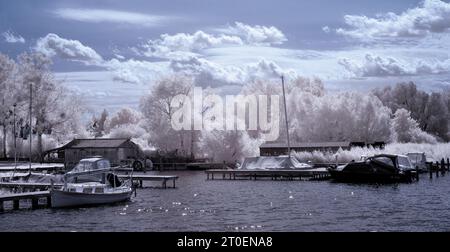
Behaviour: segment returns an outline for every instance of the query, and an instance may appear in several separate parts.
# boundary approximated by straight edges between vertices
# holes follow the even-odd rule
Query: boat
[[[114,173],[114,168],[111,167],[109,161],[101,157],[94,157],[80,160],[78,164],[70,171],[63,175],[63,187],[60,189],[50,189],[51,205],[53,208],[72,207],[105,204],[110,204],[129,200],[132,194],[132,185],[131,174],[129,180],[121,180]]]
[[[403,155],[385,154],[381,154],[369,157],[368,157],[362,161],[348,163],[340,166],[327,168],[333,180],[344,182],[375,182],[379,183],[388,182],[410,182],[418,177],[418,171],[413,166],[408,156]]]
[[[415,166],[419,171],[420,172],[427,172],[429,171],[429,167],[427,163],[427,158],[424,152],[410,152],[405,154],[407,156],[408,156],[414,168]]]

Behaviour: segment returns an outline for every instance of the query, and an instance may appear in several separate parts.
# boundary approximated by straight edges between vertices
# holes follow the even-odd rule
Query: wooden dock
[[[162,188],[166,189],[167,187],[168,189],[167,182],[168,181],[172,181],[172,185],[171,189],[176,187],[176,181],[178,178],[178,176],[172,175],[149,175],[133,174],[131,178],[132,178],[133,181],[137,181],[139,183],[139,187],[143,188],[143,181],[161,181],[162,183]],[[129,175],[118,175],[119,178],[128,178],[131,176]]]
[[[23,200],[31,200],[31,205],[32,209],[35,209],[39,207],[39,199],[44,198],[46,199],[46,206],[49,207],[51,206],[51,201],[50,192],[48,191],[41,191],[39,192],[32,192],[13,194],[0,195],[0,212],[3,212],[5,210],[4,206],[4,202],[11,201],[12,201],[12,205],[14,210],[18,210],[20,207],[20,201]]]
[[[249,170],[241,169],[221,169],[209,170],[205,171],[208,180],[213,180],[217,179],[226,180],[255,180],[259,179],[282,180],[322,180],[329,179],[330,175],[326,168],[314,168],[316,169],[298,170],[263,170],[253,169]]]
[[[52,187],[51,183],[38,183],[18,182],[0,182],[0,188],[7,188],[12,189],[17,192],[27,192],[41,191],[48,190]],[[53,186],[54,188],[58,188],[63,186],[63,184],[56,183]]]

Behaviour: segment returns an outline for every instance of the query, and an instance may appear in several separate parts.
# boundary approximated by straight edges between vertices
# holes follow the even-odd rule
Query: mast
[[[29,113],[29,123],[30,127],[29,144],[29,174],[31,174],[31,169],[32,163],[31,165],[32,159],[32,83],[30,83],[30,96]]]
[[[291,156],[290,139],[289,134],[289,130],[287,114],[286,96],[285,95],[284,78],[283,74],[281,77],[282,85],[283,96],[284,104],[285,119],[286,129],[287,139],[288,153],[289,159]]]

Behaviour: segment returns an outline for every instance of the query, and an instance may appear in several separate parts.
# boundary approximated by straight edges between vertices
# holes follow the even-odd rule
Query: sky
[[[126,0],[71,0],[49,1],[18,0],[0,2],[0,52],[13,58],[25,51],[42,53],[52,58],[56,78],[69,88],[83,96],[91,109],[98,111],[105,109],[113,110],[126,106],[136,108],[140,98],[156,80],[170,73],[186,73],[194,76],[197,84],[203,87],[212,87],[222,94],[237,93],[243,85],[255,78],[278,78],[283,74],[287,79],[300,76],[321,78],[330,91],[354,90],[365,92],[374,88],[406,81],[413,81],[422,89],[429,91],[439,91],[450,86],[450,2],[438,0],[400,0],[396,1],[340,0],[295,1],[233,0],[222,1],[214,0]]]

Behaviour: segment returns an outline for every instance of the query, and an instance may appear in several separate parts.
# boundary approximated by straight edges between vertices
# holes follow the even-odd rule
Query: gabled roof
[[[75,139],[60,148],[61,149],[76,148],[74,149],[81,148],[116,148],[120,147],[127,142],[131,140],[127,138],[94,138],[92,139]]]
[[[351,142],[304,142],[302,143],[297,143],[291,144],[291,148],[322,148],[341,147],[349,147],[351,144]],[[276,142],[274,143],[264,143],[259,147],[262,148],[287,148],[287,144],[285,143]]]

